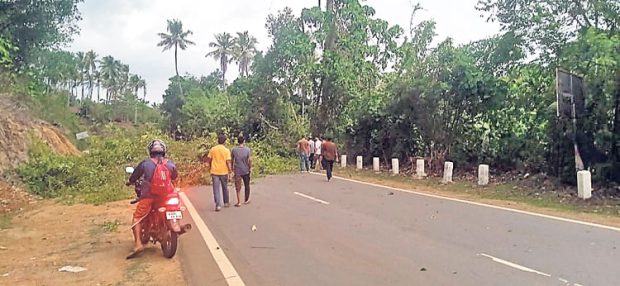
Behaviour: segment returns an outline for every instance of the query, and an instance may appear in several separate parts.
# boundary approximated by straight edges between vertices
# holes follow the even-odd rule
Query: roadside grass
[[[105,221],[100,225],[98,226],[105,232],[109,232],[107,233],[113,232],[117,232],[119,227],[121,223],[118,219],[113,220],[115,221]]]
[[[620,200],[604,199],[594,197],[588,200],[582,200],[576,197],[576,193],[567,192],[547,191],[540,189],[527,188],[512,182],[501,183],[492,181],[488,186],[479,186],[473,181],[455,179],[454,183],[445,184],[441,183],[441,178],[433,177],[428,177],[424,179],[416,179],[407,174],[393,175],[384,170],[379,173],[367,169],[359,170],[352,168],[342,168],[338,167],[335,175],[358,180],[398,188],[454,197],[461,199],[488,203],[495,201],[504,202],[504,205],[508,205],[512,202],[529,206],[553,210],[565,213],[585,213],[620,218]]]
[[[12,216],[8,214],[0,214],[0,230],[4,229],[8,229],[11,228],[12,222]]]

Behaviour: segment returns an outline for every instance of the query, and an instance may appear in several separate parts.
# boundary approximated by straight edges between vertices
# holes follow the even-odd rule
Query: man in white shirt
[[[315,157],[314,155],[315,169],[318,171],[322,170],[321,169],[321,154],[322,138],[315,138]]]
[[[314,169],[315,167],[315,163],[314,159],[316,150],[315,140],[314,138],[313,140],[311,136],[309,136],[309,141],[310,151],[309,160],[311,165],[311,169]]]

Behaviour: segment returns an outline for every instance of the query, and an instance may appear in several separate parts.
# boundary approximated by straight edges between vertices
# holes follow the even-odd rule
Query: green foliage
[[[123,166],[135,166],[147,156],[146,149],[147,143],[156,138],[165,138],[169,152],[168,157],[176,163],[180,176],[180,182],[184,185],[189,184],[196,174],[195,170],[202,170],[202,157],[208,149],[214,146],[216,136],[212,134],[204,138],[190,141],[175,141],[156,131],[132,134],[121,128],[110,124],[97,136],[90,136],[89,141],[89,152],[79,156],[64,156],[54,153],[45,144],[37,144],[32,147],[29,162],[17,168],[17,172],[33,194],[48,198],[58,198],[67,203],[89,203],[98,204],[106,202],[130,198],[133,194],[132,189],[124,186],[126,179]],[[254,174],[259,176],[289,171],[295,167],[295,163],[290,159],[279,156],[269,145],[259,142],[253,142],[250,146],[253,150],[255,165]],[[205,178],[206,173],[197,175]],[[207,183],[203,180],[194,183]]]
[[[76,22],[81,19],[77,6],[82,0],[42,0],[38,1],[4,1],[0,2],[0,36],[9,39],[19,50],[13,55],[21,67],[31,54],[29,53],[35,49],[52,47],[69,41],[72,35],[78,32],[78,28]]]

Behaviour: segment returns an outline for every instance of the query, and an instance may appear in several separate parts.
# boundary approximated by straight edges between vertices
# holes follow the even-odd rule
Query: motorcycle
[[[141,222],[142,227],[140,239],[143,244],[151,242],[155,244],[159,241],[164,257],[171,258],[176,254],[178,243],[178,237],[188,231],[192,228],[191,224],[180,225],[180,221],[183,217],[183,212],[187,209],[180,205],[180,200],[177,187],[174,192],[161,199],[155,201],[148,215]],[[140,196],[140,189],[143,183],[142,178],[136,182],[135,186],[136,194]],[[125,167],[126,174],[132,174],[134,171],[134,167]],[[138,201],[131,201],[134,203]]]

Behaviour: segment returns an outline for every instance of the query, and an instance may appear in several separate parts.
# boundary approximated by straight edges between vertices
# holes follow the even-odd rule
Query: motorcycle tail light
[[[179,198],[175,197],[170,198],[167,202],[167,205],[178,205],[179,203]]]
[[[165,207],[161,207],[157,210],[160,212],[165,212],[166,210],[166,208]]]

